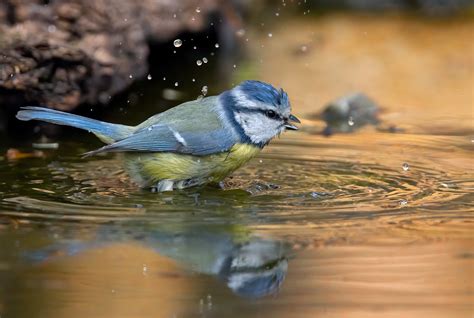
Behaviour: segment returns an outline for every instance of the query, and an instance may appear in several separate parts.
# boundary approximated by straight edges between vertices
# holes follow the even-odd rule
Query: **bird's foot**
[[[174,187],[174,182],[175,181],[166,179],[160,181],[154,186],[151,187],[152,192],[158,192],[173,191]]]

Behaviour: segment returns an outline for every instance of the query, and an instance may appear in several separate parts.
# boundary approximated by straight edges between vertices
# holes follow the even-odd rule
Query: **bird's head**
[[[250,142],[257,145],[262,146],[266,145],[273,138],[285,130],[295,130],[299,129],[291,122],[301,123],[295,116],[291,114],[291,106],[286,92],[281,89],[277,89],[271,85],[260,81],[249,80],[243,82],[231,90],[226,92],[222,96],[222,102],[225,108],[229,113],[231,121],[236,125],[243,136]]]

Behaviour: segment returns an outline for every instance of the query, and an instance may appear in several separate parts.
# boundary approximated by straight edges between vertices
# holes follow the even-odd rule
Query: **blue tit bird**
[[[301,123],[291,112],[291,108],[287,93],[282,89],[277,89],[271,85],[260,81],[248,80],[221,94],[183,103],[162,113],[153,116],[136,126],[129,126],[104,122],[76,115],[41,107],[22,107],[16,117],[21,121],[37,120],[84,129],[94,134],[107,145],[84,155],[89,156],[101,153],[116,152],[124,153],[126,168],[134,180],[142,187],[151,187],[161,192],[218,182],[254,157],[276,136],[286,130],[298,130],[292,122]]]

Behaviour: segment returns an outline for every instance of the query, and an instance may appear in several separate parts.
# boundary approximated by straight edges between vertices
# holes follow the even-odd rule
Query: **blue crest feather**
[[[242,91],[249,99],[276,106],[285,108],[289,106],[288,103],[288,96],[286,92],[282,89],[279,90],[267,83],[262,82],[253,80],[249,80],[242,82],[239,86]]]

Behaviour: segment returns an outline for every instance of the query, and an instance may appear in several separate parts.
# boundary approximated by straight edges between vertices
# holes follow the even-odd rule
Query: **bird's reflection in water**
[[[216,276],[227,284],[232,291],[240,296],[256,298],[271,294],[278,290],[286,275],[288,267],[288,262],[283,242],[253,237],[239,242],[227,234],[203,234],[191,234],[174,237],[169,240],[163,239],[157,239],[148,246],[153,246],[159,253],[175,259],[199,272]]]
[[[131,237],[123,233],[120,228],[112,228],[108,226],[104,226],[99,229],[96,237],[92,240],[82,240],[73,239],[50,244],[42,248],[29,251],[24,255],[27,260],[36,263],[51,262],[59,258],[70,257],[90,250],[102,248],[121,242],[127,242],[138,243],[143,246],[171,259],[195,272],[213,276],[223,282],[238,296],[249,298],[260,298],[278,291],[285,278],[288,268],[287,246],[284,242],[247,235],[235,235],[233,229],[213,231],[200,227],[189,228],[177,234],[166,231],[155,231]]]

